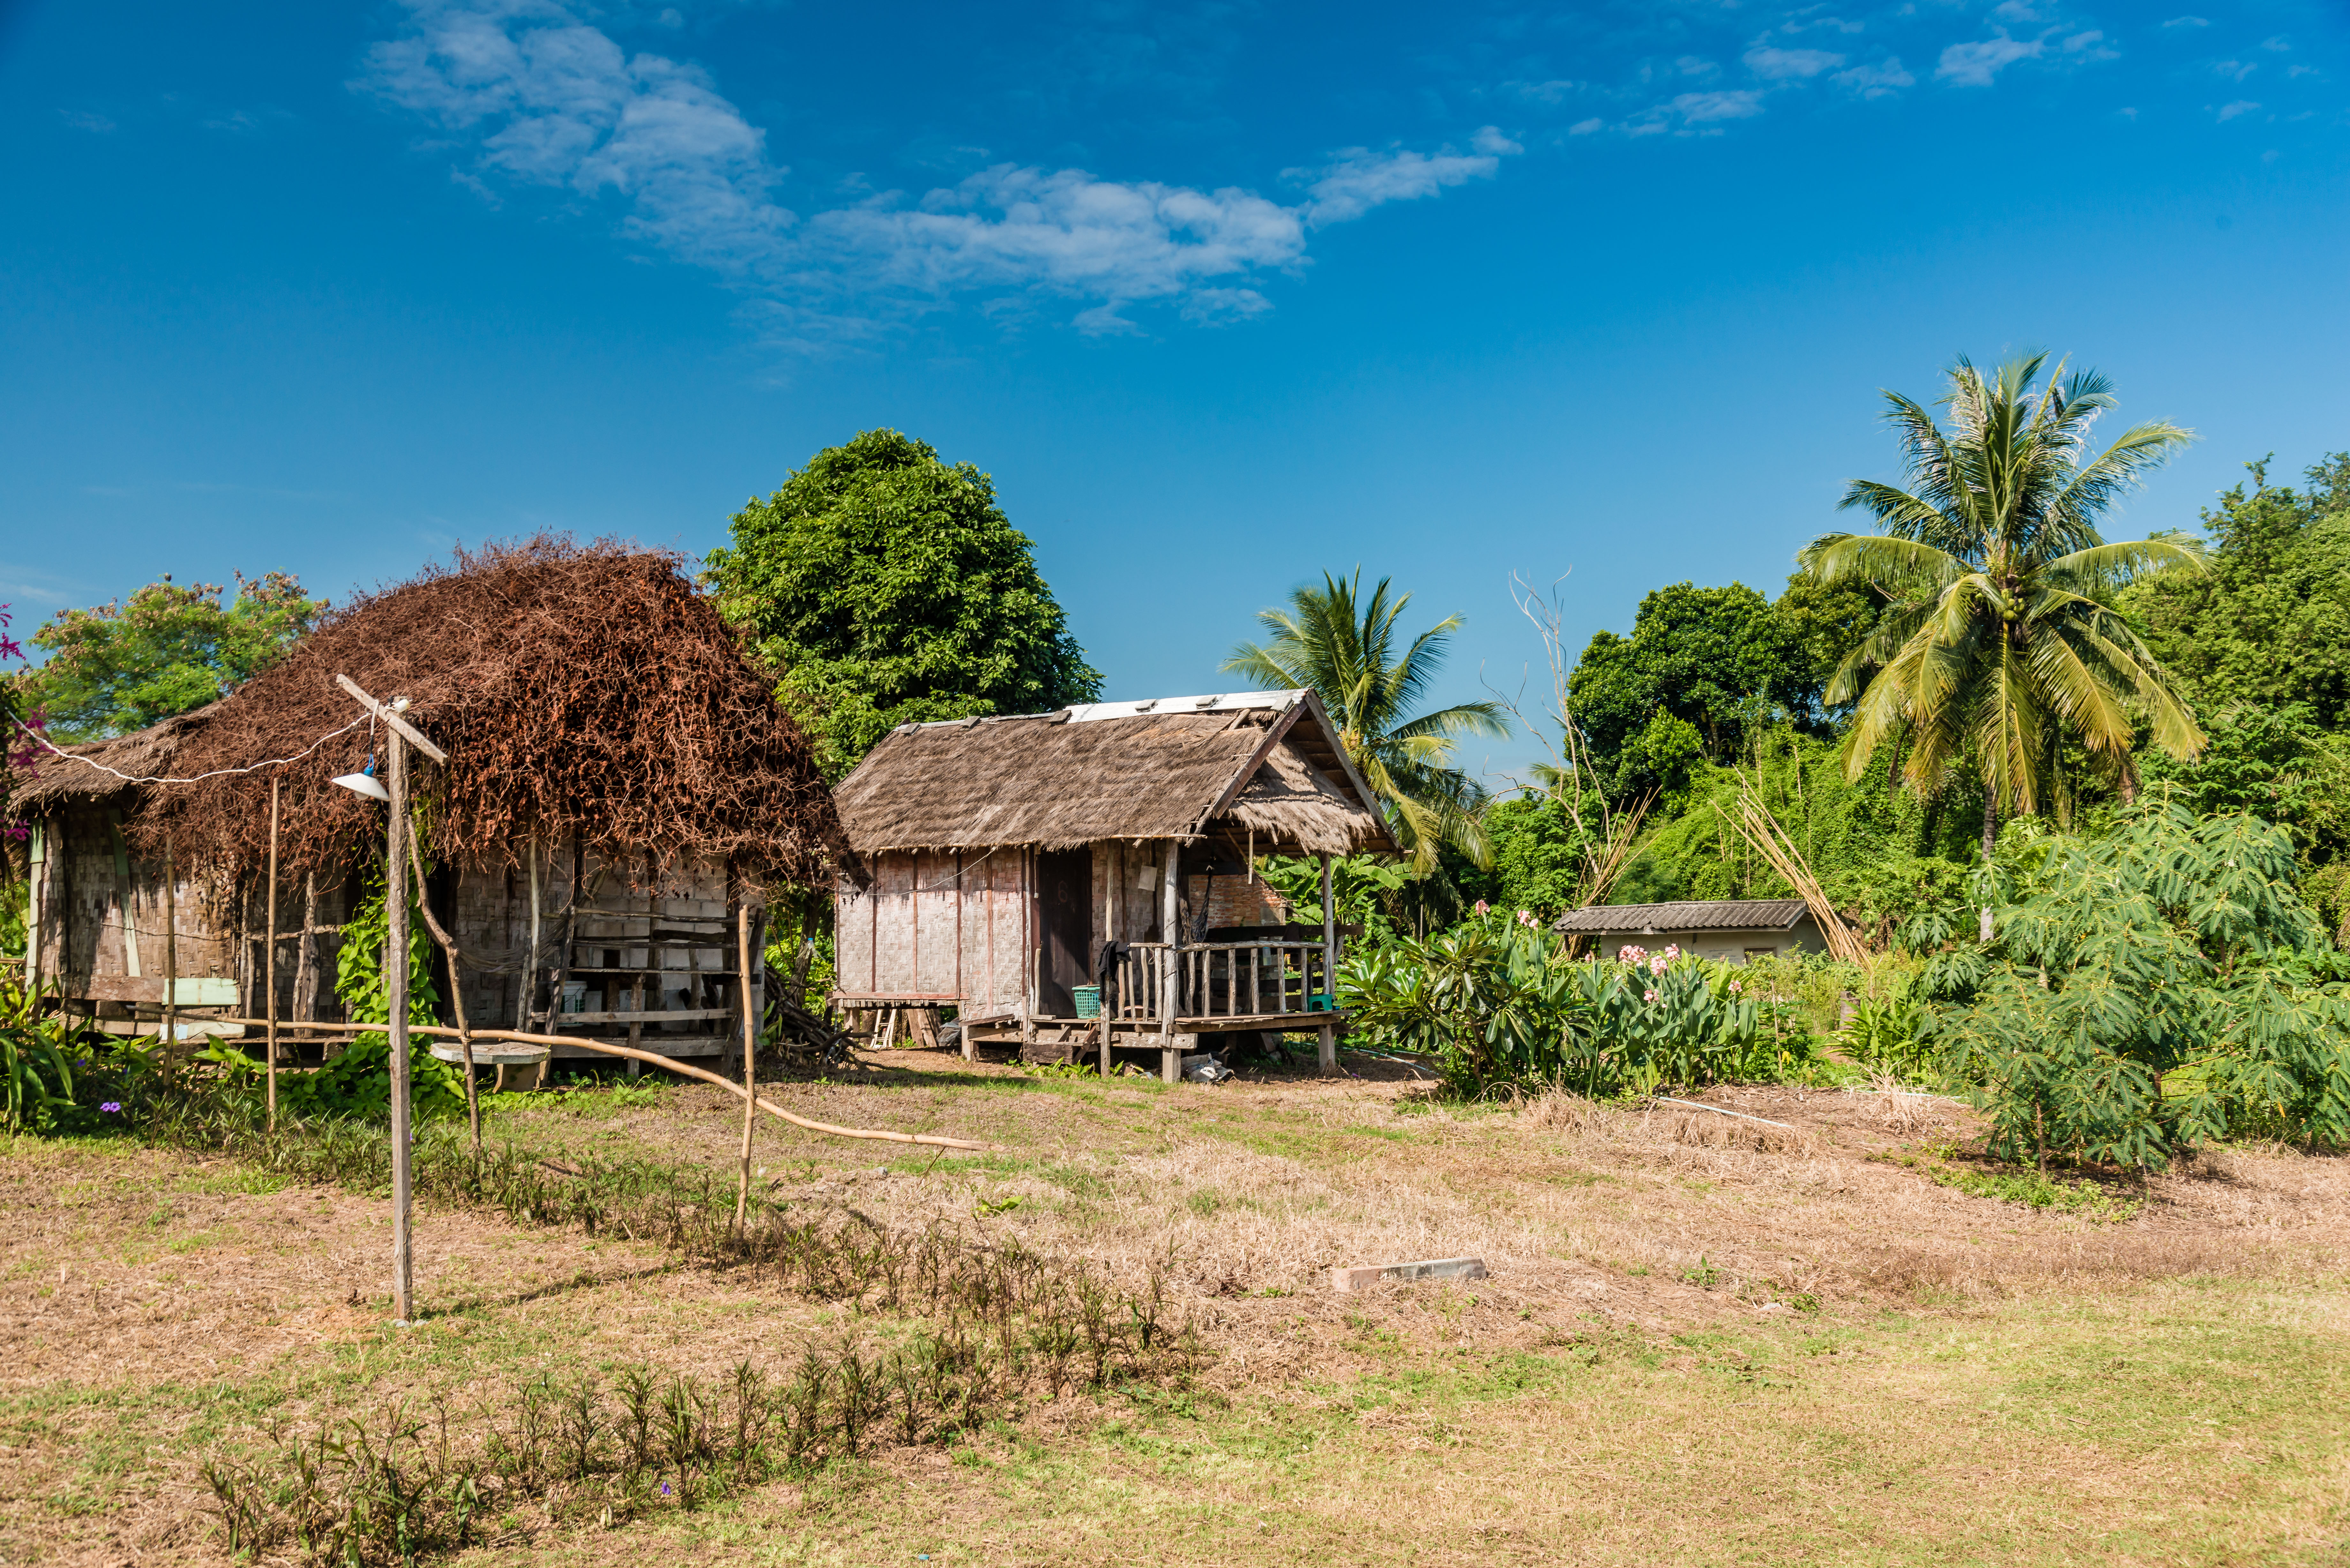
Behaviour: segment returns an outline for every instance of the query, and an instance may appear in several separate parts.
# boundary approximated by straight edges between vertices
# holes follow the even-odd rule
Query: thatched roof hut
[[[871,878],[842,877],[837,888],[837,998],[850,1007],[958,1004],[969,1018],[1005,1020],[1025,1041],[1072,1025],[1099,996],[1107,1022],[1090,1027],[1106,1054],[1121,1029],[1175,1056],[1171,1038],[1327,1024],[1337,932],[1291,927],[1254,871],[1258,856],[1398,852],[1378,803],[1313,692],[1296,690],[1089,704],[1052,713],[906,726],[885,737],[835,791],[843,826]]]
[[[672,554],[545,538],[476,551],[335,610],[276,666],[208,709],[51,766],[17,799],[60,808],[100,782],[81,777],[96,761],[170,779],[112,797],[128,846],[149,869],[165,859],[209,886],[208,919],[232,942],[240,988],[255,1010],[273,780],[280,792],[278,929],[319,935],[360,892],[353,871],[380,860],[383,807],[330,781],[359,769],[388,742],[335,678],[344,675],[380,699],[408,698],[407,718],[449,753],[445,768],[415,760],[411,776],[433,907],[465,952],[467,1012],[475,1023],[598,1028],[679,1055],[724,1050],[728,1036],[714,1025],[743,1003],[728,921],[735,906],[757,909],[768,881],[821,881],[844,862],[847,843],[806,737],[773,700],[772,686]],[[57,931],[49,969],[82,996],[103,960]],[[325,1012],[318,976],[329,958],[281,956],[279,981],[307,971],[310,992],[280,1002]],[[88,870],[68,857],[51,859],[67,885]],[[48,908],[61,913],[74,899],[66,885],[49,888]],[[142,771],[111,761],[136,753],[159,764]]]

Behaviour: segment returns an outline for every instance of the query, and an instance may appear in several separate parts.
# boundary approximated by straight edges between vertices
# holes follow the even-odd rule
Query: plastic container
[[[1308,1001],[1308,1012],[1331,1012],[1336,1010],[1333,997],[1330,993],[1317,992],[1310,994]]]
[[[1101,994],[1099,986],[1088,986],[1072,987],[1076,1016],[1084,1019],[1099,1018],[1101,1011]]]

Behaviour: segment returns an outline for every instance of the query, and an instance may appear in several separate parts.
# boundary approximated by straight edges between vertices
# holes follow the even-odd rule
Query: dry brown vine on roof
[[[333,679],[343,673],[380,699],[410,698],[409,718],[450,754],[444,769],[411,752],[411,772],[434,857],[514,866],[526,843],[561,844],[576,834],[599,850],[638,852],[664,866],[688,857],[730,859],[756,877],[824,879],[844,853],[842,833],[808,739],[774,701],[771,678],[756,667],[674,553],[546,535],[471,551],[335,610],[280,663],[214,706],[171,761],[181,777],[287,754],[349,721],[356,707]],[[382,808],[329,782],[368,762],[371,732],[363,727],[286,767],[153,790],[137,825],[144,853],[158,853],[168,836],[181,863],[233,877],[257,868],[266,852],[268,785],[273,773],[286,781],[280,876],[345,867],[376,847]]]

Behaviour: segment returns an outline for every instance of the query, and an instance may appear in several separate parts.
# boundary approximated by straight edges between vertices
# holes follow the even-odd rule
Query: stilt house
[[[1053,713],[908,725],[886,736],[834,792],[843,828],[865,871],[837,885],[837,1002],[848,1009],[957,1006],[967,1054],[982,1040],[1018,1041],[1031,1057],[1096,1054],[1107,1073],[1117,1049],[1153,1050],[1169,1078],[1205,1035],[1319,1030],[1326,1066],[1335,1067],[1335,988],[1341,939],[1327,895],[1330,857],[1359,851],[1398,852],[1373,793],[1348,759],[1318,698],[1304,690],[1084,704]],[[1316,855],[1323,861],[1324,922],[1312,928],[1289,924],[1255,874],[1257,857]]]
[[[367,766],[387,743],[334,678],[343,674],[380,699],[409,698],[408,718],[449,754],[445,768],[414,756],[410,777],[426,874],[421,902],[458,950],[435,949],[432,979],[452,1023],[454,978],[472,1026],[566,1033],[680,1058],[737,1051],[743,1008],[762,1015],[764,886],[780,878],[822,885],[843,861],[846,846],[811,747],[711,605],[667,554],[545,539],[483,551],[335,611],[278,665],[204,711],[47,763],[16,801],[34,829],[34,912],[27,965],[74,1012],[144,1033],[161,1010],[162,960],[151,937],[167,898],[178,913],[180,1006],[262,1015],[271,899],[276,901],[277,1016],[338,1022],[334,979],[343,926],[380,872],[386,807],[331,781]],[[277,877],[271,888],[272,780],[278,784]],[[740,965],[739,914],[753,919],[751,972]],[[165,782],[133,784],[94,771],[97,764]]]

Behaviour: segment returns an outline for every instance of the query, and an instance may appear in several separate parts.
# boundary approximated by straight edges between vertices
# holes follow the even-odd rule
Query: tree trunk
[[[1998,823],[1996,796],[1987,780],[1981,846],[1983,860],[1987,869],[1991,863],[1995,848]],[[1993,919],[1991,906],[1987,902],[1979,909],[1979,941],[1987,945],[1993,939]]]
[[[2118,792],[2124,805],[2134,805],[2137,798],[2138,780],[2132,757],[2126,754],[2120,759],[2117,779]]]

